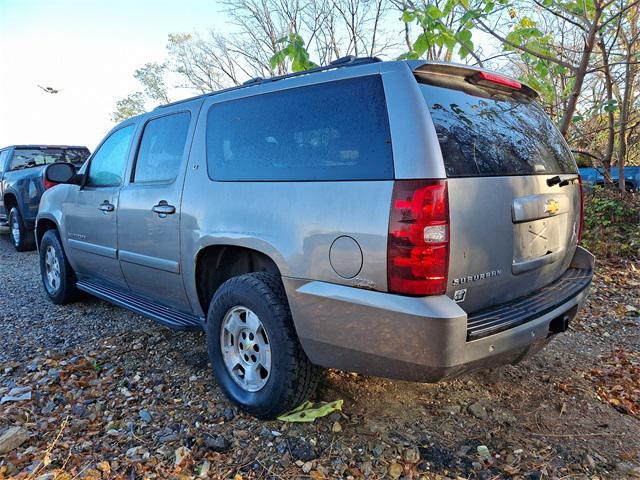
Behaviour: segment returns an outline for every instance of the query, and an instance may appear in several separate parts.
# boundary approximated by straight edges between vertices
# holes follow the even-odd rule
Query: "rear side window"
[[[394,178],[390,133],[383,87],[380,76],[369,76],[302,87],[235,100],[213,105],[207,115],[207,156],[209,176],[214,180],[231,181],[377,180]]]
[[[78,164],[82,164],[88,157],[89,153],[88,149],[84,148],[75,149],[71,148],[20,148],[15,150],[11,161],[10,170],[16,170],[51,164],[57,162],[69,162]]]
[[[138,183],[153,182],[168,182],[176,178],[182,161],[185,147],[190,120],[190,113],[183,112],[154,119],[146,124],[138,152],[134,175],[134,182]]]
[[[442,153],[447,176],[454,177],[577,173],[576,165],[560,133],[543,110],[535,103],[521,100],[505,95],[489,98],[475,96],[462,91],[424,84],[419,84],[434,123]]]

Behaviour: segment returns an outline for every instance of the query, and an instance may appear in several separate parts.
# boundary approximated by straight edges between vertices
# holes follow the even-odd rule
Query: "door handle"
[[[169,205],[165,200],[161,201],[156,205],[152,207],[152,211],[162,217],[163,217],[170,214],[175,214],[176,210],[175,206],[171,205]]]
[[[106,200],[98,207],[100,211],[106,212],[110,212],[114,211],[115,207],[115,206]]]

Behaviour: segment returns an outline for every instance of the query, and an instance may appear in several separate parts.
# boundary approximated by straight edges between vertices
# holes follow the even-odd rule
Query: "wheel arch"
[[[45,233],[50,230],[56,230],[60,234],[60,229],[57,223],[54,219],[47,217],[42,217],[37,219],[35,231],[36,239],[36,244],[39,250],[40,244]]]
[[[245,246],[230,244],[213,244],[201,248],[196,255],[195,268],[195,285],[198,298],[198,302],[206,316],[212,296],[224,282],[233,277],[249,273],[266,272],[281,276],[282,272],[275,260],[269,255],[259,250]]]
[[[4,192],[3,198],[5,211],[8,219],[10,211],[13,207],[20,208],[16,194],[12,191]]]

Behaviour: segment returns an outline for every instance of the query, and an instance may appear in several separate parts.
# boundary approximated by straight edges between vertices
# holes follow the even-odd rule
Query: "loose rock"
[[[211,450],[217,452],[223,452],[228,450],[231,446],[231,442],[221,435],[217,435],[205,435],[204,440],[206,446]]]
[[[22,445],[22,444],[28,440],[29,434],[27,430],[21,427],[11,427],[3,433],[0,437],[0,456],[11,452]]]

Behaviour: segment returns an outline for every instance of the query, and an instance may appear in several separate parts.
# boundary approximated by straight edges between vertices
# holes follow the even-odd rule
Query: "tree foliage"
[[[114,119],[137,113],[149,102],[168,102],[172,93],[180,96],[180,88],[195,92],[207,92],[239,84],[253,77],[268,77],[325,65],[342,56],[380,56],[387,59],[428,59],[460,62],[509,73],[533,87],[540,95],[540,101],[572,146],[588,151],[597,164],[605,166],[640,160],[640,78],[639,0],[367,0],[224,0],[225,12],[234,31],[229,35],[213,31],[202,33],[178,33],[168,36],[167,59],[161,63],[147,63],[133,74],[141,83],[141,91],[120,100]]]
[[[135,92],[122,99],[118,100],[116,103],[116,108],[111,117],[113,122],[120,122],[129,118],[145,112],[145,102],[143,92]]]

